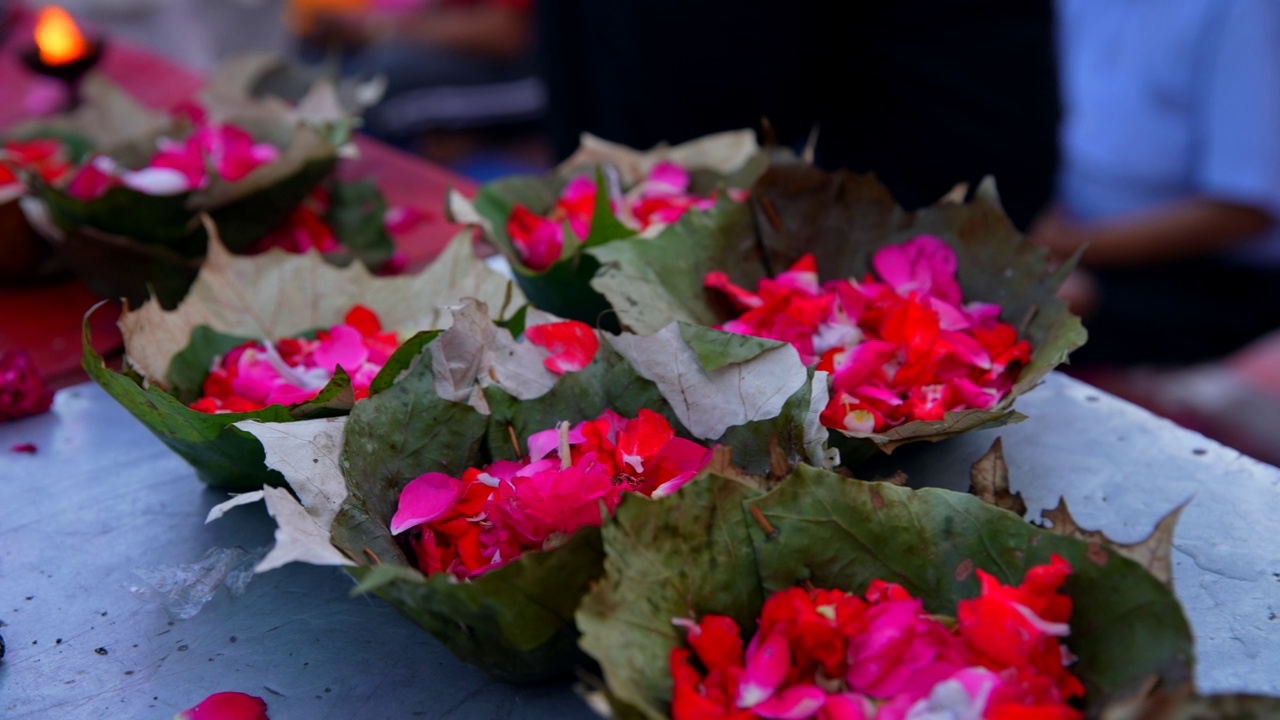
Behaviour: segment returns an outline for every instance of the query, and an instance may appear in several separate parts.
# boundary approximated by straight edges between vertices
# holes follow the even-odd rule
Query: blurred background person
[[[550,97],[548,125],[556,156],[564,158],[576,147],[581,131],[644,149],[662,141],[677,143],[713,132],[744,127],[756,128],[767,117],[782,144],[798,149],[817,125],[817,162],[824,167],[877,172],[902,202],[911,208],[935,201],[959,182],[995,175],[1010,215],[1023,227],[1047,203],[1053,187],[1058,112],[1053,48],[1051,0],[898,0],[882,3],[835,3],[818,0],[609,0],[539,0],[535,4],[539,54]]]
[[[534,72],[531,0],[290,0],[290,22],[301,39],[302,56],[312,62],[336,60],[343,74],[362,78],[385,77],[388,84],[382,101],[365,114],[364,132],[409,150],[425,131],[442,127],[457,128],[539,118],[545,105],[545,91]]]
[[[1072,357],[1073,363],[1153,363],[1178,365],[1221,357],[1280,325],[1280,69],[1280,3],[1270,0],[1058,0],[1058,40],[1064,113],[1056,205],[1037,225],[1032,236],[1062,258],[1087,245],[1082,264],[1090,272],[1074,285],[1074,298],[1085,313],[1090,342]]]

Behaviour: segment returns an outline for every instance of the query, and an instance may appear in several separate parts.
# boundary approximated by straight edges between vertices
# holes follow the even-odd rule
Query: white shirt
[[[1263,236],[1247,240],[1229,250],[1226,257],[1251,263],[1280,266],[1280,0],[1058,0],[1059,56],[1064,115],[1060,136],[1062,162],[1058,180],[1058,197],[1073,216],[1088,220],[1133,212],[1192,195],[1202,195],[1252,206],[1271,213],[1278,224]]]

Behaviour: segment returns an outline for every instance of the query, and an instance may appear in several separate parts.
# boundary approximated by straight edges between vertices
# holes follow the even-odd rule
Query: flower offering
[[[402,491],[390,530],[396,535],[408,530],[419,568],[428,575],[447,571],[462,579],[486,573],[530,551],[555,549],[581,527],[598,526],[615,509],[626,491],[658,498],[672,493],[695,476],[710,460],[711,449],[677,436],[665,417],[641,408],[637,417],[627,419],[608,409],[596,419],[535,433],[528,438],[529,455],[517,461],[496,461],[482,468],[468,468],[459,479],[440,472],[427,473],[411,481]]]
[[[377,315],[366,307],[356,305],[346,316],[343,322],[316,333],[316,338],[284,338],[274,343],[269,340],[247,342],[216,358],[203,384],[203,396],[190,405],[192,409],[207,413],[230,412],[252,412],[273,404],[293,405],[309,401],[331,381],[339,367],[350,377],[356,400],[368,397],[370,383],[399,344],[397,333],[384,331]]]
[[[598,190],[596,181],[589,175],[577,175],[565,185],[551,210],[545,215],[538,215],[522,204],[515,205],[506,224],[506,230],[522,262],[531,270],[545,270],[561,258],[564,240],[564,229],[566,224],[579,243],[590,235]],[[646,178],[624,196],[615,185],[607,189],[611,210],[623,225],[639,234],[675,223],[685,212],[692,210],[708,210],[716,204],[717,192],[702,195],[690,193],[690,171],[673,162],[662,161],[655,164]],[[746,190],[730,190],[727,195],[737,203],[746,198]]]
[[[941,420],[946,412],[970,409],[990,410],[1011,391],[1020,369],[1030,362],[1032,347],[1013,326],[999,320],[1001,307],[990,303],[964,302],[956,276],[957,254],[940,239],[923,234],[904,244],[883,247],[872,256],[873,275],[819,283],[817,261],[809,254],[775,278],[762,280],[756,293],[734,285],[722,271],[707,274],[706,286],[724,293],[743,313],[721,326],[724,330],[790,342],[806,361],[831,374],[832,394],[821,420],[829,427],[856,433],[882,432],[907,422]]]
[[[1033,718],[1071,720],[1083,715],[1068,703],[1084,695],[1084,687],[1068,668],[1074,658],[1061,642],[1070,632],[1071,599],[1057,592],[1072,568],[1056,554],[1049,563],[1029,569],[1021,585],[1010,588],[980,569],[981,596],[959,602],[956,619],[927,614],[920,600],[898,585],[876,580],[862,596],[837,590],[791,588],[771,595],[762,608],[757,632],[745,648],[737,624],[729,617],[709,614],[698,621],[678,617],[674,622],[686,630],[688,647],[679,646],[670,651],[674,720],[750,719],[899,720],[910,718]]]

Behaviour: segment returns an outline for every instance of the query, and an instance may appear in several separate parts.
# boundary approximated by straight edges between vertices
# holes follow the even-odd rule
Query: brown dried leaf
[[[1113,541],[1100,531],[1082,529],[1070,514],[1065,498],[1060,498],[1059,505],[1051,510],[1041,510],[1041,517],[1053,525],[1049,528],[1055,534],[1080,539],[1092,544],[1091,550],[1097,550],[1090,557],[1100,564],[1105,564],[1107,548],[1141,565],[1168,587],[1172,587],[1172,540],[1177,522],[1188,501],[1178,506],[1157,523],[1151,534],[1144,540],[1131,544],[1123,544]]]
[[[1002,447],[1002,438],[997,437],[988,451],[971,466],[969,492],[988,503],[1013,512],[1021,516],[1025,516],[1027,507],[1020,493],[1013,493],[1010,489],[1008,468],[1004,458]]]
[[[745,129],[714,134],[674,146],[660,146],[643,151],[605,140],[586,133],[581,136],[579,148],[556,169],[563,175],[584,167],[607,165],[618,168],[623,186],[628,187],[643,180],[657,162],[670,161],[687,168],[699,168],[727,175],[739,169],[760,150],[753,130]]]

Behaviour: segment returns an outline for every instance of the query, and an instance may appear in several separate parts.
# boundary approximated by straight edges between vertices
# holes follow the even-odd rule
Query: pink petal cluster
[[[114,187],[126,187],[151,195],[173,195],[205,187],[211,180],[210,169],[219,177],[229,181],[239,181],[257,168],[279,158],[280,150],[270,143],[258,142],[245,130],[230,124],[211,124],[200,113],[191,115],[194,121],[192,131],[182,140],[161,137],[157,142],[157,150],[146,167],[135,170],[123,167],[105,155],[96,155],[73,175],[66,188],[71,196],[83,201],[96,199]]]
[[[275,341],[249,341],[216,358],[203,386],[203,396],[189,406],[195,410],[208,413],[247,412],[259,410],[273,404],[291,405],[310,401],[331,380],[339,366],[351,377],[356,400],[367,398],[370,384],[400,342],[395,332],[384,332],[376,314],[362,306],[355,306],[345,317],[344,322],[316,333],[316,338],[286,338]]]
[[[708,615],[701,620],[675,619],[687,632],[688,647],[678,646],[670,654],[673,720],[884,720],[989,719],[1077,720],[1083,716],[1068,703],[1084,694],[1084,687],[1066,666],[1072,661],[1059,639],[1069,634],[1070,599],[1056,592],[1071,571],[1066,561],[1055,555],[1048,564],[1031,568],[1020,587],[1004,586],[981,570],[982,596],[959,602],[959,624],[926,613],[921,602],[900,586],[876,580],[862,597],[837,590],[787,590],[774,594],[764,604],[756,634],[745,648],[736,622],[726,616]]]
[[[496,461],[482,468],[468,468],[459,479],[437,471],[415,478],[402,490],[390,527],[393,535],[407,531],[421,571],[429,574],[448,572],[461,579],[474,577],[499,567],[530,551],[554,549],[583,527],[597,526],[615,509],[625,491],[658,497],[670,494],[694,477],[710,461],[711,449],[677,436],[663,416],[642,408],[636,418],[626,419],[607,409],[599,418],[536,433],[527,438],[529,454],[517,461]]]
[[[18,419],[43,413],[49,410],[52,404],[54,394],[36,367],[29,353],[24,350],[0,350],[0,422]]]
[[[945,242],[933,236],[919,236],[901,245],[884,247],[873,256],[874,275],[819,283],[815,258],[809,254],[775,278],[761,280],[755,293],[733,284],[724,272],[707,273],[705,287],[724,293],[743,313],[720,327],[727,331],[790,342],[806,361],[831,374],[832,393],[821,420],[829,427],[853,433],[881,432],[910,421],[940,421],[946,412],[970,409],[988,410],[1008,394],[1021,368],[1030,362],[1031,346],[1012,326],[999,320],[1000,306],[986,303],[964,303],[956,277],[957,255]]]
[[[589,235],[598,190],[595,181],[589,176],[579,175],[566,184],[553,208],[546,216],[536,214],[523,205],[515,205],[507,222],[506,230],[523,264],[531,270],[544,270],[559,260],[563,251],[565,223],[579,242]],[[617,192],[611,192],[610,203],[613,210],[623,224],[639,233],[674,223],[688,210],[708,210],[716,203],[716,195],[701,196],[689,193],[690,176],[688,171],[675,163],[664,161],[656,164],[644,180],[624,196]],[[727,195],[737,203],[745,199],[747,191],[730,189]]]
[[[266,712],[267,704],[259,697],[237,692],[219,692],[209,696],[196,705],[175,715],[174,720],[269,720]]]

